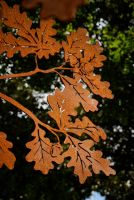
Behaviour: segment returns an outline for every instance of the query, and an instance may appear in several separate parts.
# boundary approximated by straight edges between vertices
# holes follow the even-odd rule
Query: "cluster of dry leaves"
[[[33,113],[18,102],[4,94],[0,92],[0,97],[4,99],[23,111],[32,118],[35,124],[35,129],[32,134],[34,139],[26,144],[26,147],[30,149],[30,151],[26,157],[27,162],[35,161],[34,169],[39,170],[46,175],[49,171],[49,170],[54,168],[54,162],[58,164],[66,163],[68,167],[73,167],[75,175],[78,175],[80,183],[84,183],[88,176],[91,176],[93,171],[96,175],[102,170],[106,175],[115,174],[115,171],[110,166],[110,161],[102,157],[102,152],[98,150],[95,150],[95,146],[99,141],[100,139],[104,140],[106,139],[106,135],[103,129],[91,122],[89,118],[85,116],[80,120],[78,117],[78,110],[77,108],[81,106],[86,112],[93,112],[99,110],[97,109],[98,101],[92,97],[93,94],[101,96],[103,98],[114,98],[109,87],[110,86],[109,82],[101,81],[101,76],[94,73],[94,69],[103,66],[103,61],[107,58],[101,54],[103,50],[99,43],[91,44],[87,29],[81,28],[67,36],[67,40],[60,43],[54,37],[57,31],[53,28],[54,20],[50,19],[46,20],[41,20],[39,28],[31,29],[32,21],[27,17],[26,13],[21,13],[18,6],[9,7],[4,1],[0,1],[0,4],[2,8],[2,14],[1,23],[6,26],[16,30],[16,35],[11,32],[4,32],[2,28],[0,30],[0,54],[5,53],[9,59],[16,53],[19,52],[23,58],[31,53],[40,59],[43,58],[48,59],[50,55],[64,51],[64,62],[62,66],[57,67],[45,70],[40,70],[37,65],[31,74],[41,72],[45,74],[50,73],[56,73],[60,78],[65,87],[61,90],[57,88],[53,95],[48,95],[48,102],[51,109],[48,114],[57,124],[56,128],[48,125],[38,119]],[[4,164],[10,169],[12,169],[16,160],[14,154],[8,149],[12,147],[12,143],[6,140],[6,134],[0,131],[0,168]],[[12,74],[2,75],[1,74],[0,79],[13,78]],[[18,74],[15,74],[14,77],[21,77],[28,76],[30,73],[22,73]],[[70,77],[65,74],[66,70],[68,70],[74,75]],[[48,137],[48,133],[54,137],[55,137],[55,142],[51,142],[51,138]],[[61,135],[64,135],[65,140],[61,139]],[[72,121],[72,115],[76,119]],[[68,69],[65,65],[68,64]]]

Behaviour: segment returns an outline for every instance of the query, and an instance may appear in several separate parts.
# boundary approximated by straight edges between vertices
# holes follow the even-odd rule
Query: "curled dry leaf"
[[[69,144],[69,146],[68,150],[64,153],[63,154],[64,157],[71,157],[67,165],[67,167],[74,167],[74,173],[79,176],[80,183],[84,183],[86,180],[88,176],[92,176],[91,167],[92,167],[93,172],[97,174],[101,171],[103,171],[107,176],[111,174],[115,175],[115,171],[109,166],[110,164],[109,160],[102,158],[102,153],[101,151],[97,151],[89,150],[93,147],[94,143],[92,140],[87,140],[81,141],[73,137],[69,136],[67,136],[65,141],[64,142],[65,144]]]
[[[54,166],[52,162],[55,162],[59,164],[63,162],[64,158],[60,155],[62,151],[62,148],[60,144],[58,143],[54,143],[54,144],[50,142],[50,140],[46,137],[45,136],[45,131],[38,127],[37,126],[32,134],[32,135],[34,138],[35,139],[31,141],[27,143],[26,142],[26,147],[32,150],[27,154],[26,159],[29,162],[35,161],[34,169],[36,170],[40,170],[43,174],[47,174],[49,171],[49,170],[54,168]]]
[[[13,8],[8,7],[8,5],[3,1],[0,2],[0,3],[2,7],[2,20],[5,25],[12,28],[17,30],[16,31],[17,37],[12,34],[14,33],[4,33],[1,28],[0,33],[0,54],[7,51],[7,55],[9,58],[13,56],[16,52],[20,52],[22,57],[24,57],[28,55],[29,54],[35,54],[41,59],[42,57],[49,58],[49,55],[53,55],[59,51],[61,47],[61,45],[52,37],[56,35],[56,30],[52,28],[53,25],[55,21],[51,19],[46,20],[42,20],[40,23],[40,27],[35,29],[31,28],[32,24],[32,20],[30,20],[27,16],[25,12],[24,13],[20,13],[19,8],[16,4]]]
[[[13,146],[13,144],[7,140],[6,141],[7,135],[5,133],[1,132],[0,133],[0,168],[5,164],[9,169],[13,169],[14,167],[14,166],[16,159],[14,155],[9,149],[10,148],[14,147]]]
[[[52,2],[49,0],[23,0],[22,3],[22,5],[26,8],[34,8],[40,4],[41,4],[41,16],[42,18],[46,18],[54,16],[61,20],[69,20],[75,17],[75,15],[77,7],[85,3],[85,0],[59,0],[53,0]]]

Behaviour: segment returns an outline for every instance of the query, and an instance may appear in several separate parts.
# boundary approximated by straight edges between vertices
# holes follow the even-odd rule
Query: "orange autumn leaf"
[[[86,112],[88,112],[90,109],[92,112],[98,110],[97,106],[98,102],[94,99],[90,97],[90,93],[88,90],[84,89],[82,83],[78,83],[77,80],[67,77],[63,80],[65,87],[63,91],[61,91],[57,89],[56,90],[54,95],[49,95],[48,98],[48,102],[52,110],[47,113],[56,121],[58,126],[60,129],[66,126],[68,123],[70,117],[68,116],[75,116],[77,115],[77,111],[76,110],[80,105],[81,104]]]
[[[79,29],[75,32],[73,32],[68,36],[67,37],[67,42],[62,42],[62,45],[64,49],[65,55],[65,61],[70,63],[71,67],[74,67],[76,72],[78,72],[82,74],[88,74],[94,70],[94,68],[103,66],[103,61],[107,59],[106,58],[103,54],[102,56],[101,54],[103,50],[104,49],[100,46],[99,42],[96,42],[96,44],[90,44],[90,38],[89,38],[87,30],[83,28],[77,28]]]
[[[100,96],[104,98],[107,98],[112,99],[113,97],[112,91],[109,89],[110,85],[110,83],[106,81],[101,81],[101,76],[99,75],[95,75],[97,74],[90,73],[90,75],[83,75],[82,78],[80,75],[80,79],[81,77],[83,81],[85,82],[92,92],[93,93]]]
[[[101,47],[100,46],[98,42],[95,44],[91,44],[86,47],[83,52],[83,56],[80,60],[80,70],[81,74],[89,74],[95,69],[93,68],[98,68],[103,66],[103,61],[107,60],[105,56],[100,54],[102,52],[103,48]]]
[[[71,160],[68,162],[67,167],[74,167],[74,174],[78,175],[80,183],[84,183],[86,180],[88,176],[92,176],[92,174],[89,169],[89,162],[86,158],[86,157],[88,154],[83,147],[79,146],[82,144],[84,145],[84,144],[89,148],[91,148],[93,145],[94,144],[92,140],[85,140],[83,143],[79,140],[70,136],[67,136],[64,142],[65,144],[69,144],[69,146],[68,150],[63,153],[63,155],[66,159],[66,157],[71,157]]]
[[[110,160],[103,158],[102,159],[102,155],[103,155],[101,151],[97,150],[95,151],[90,151],[90,156],[87,157],[87,158],[92,164],[92,169],[95,174],[99,174],[102,170],[105,174],[105,175],[109,176],[111,173],[111,175],[115,175],[116,174],[115,170],[110,167],[111,163],[110,164]]]
[[[103,50],[103,49],[97,41],[96,44],[90,44],[90,38],[88,37],[88,33],[86,29],[79,28],[76,32],[71,33],[67,38],[67,42],[62,42],[62,45],[64,49],[65,54],[64,57],[66,62],[69,62],[71,67],[73,67],[74,76],[80,81],[81,80],[89,87],[93,94],[96,94],[101,96],[104,98],[111,98],[112,100],[113,96],[111,91],[109,88],[110,84],[106,81],[102,82],[101,80],[101,76],[94,73],[93,72],[95,68],[102,67],[103,65],[103,61],[107,59],[106,58],[105,56],[101,54]]]
[[[79,60],[82,56],[82,54],[83,50],[87,47],[89,40],[88,33],[86,29],[82,28],[77,28],[79,29],[75,32],[72,32],[71,34],[67,36],[67,42],[63,41],[62,44],[62,45],[64,49],[65,56],[64,57],[66,62],[70,62],[70,64],[72,67],[76,67],[77,65],[79,68]]]
[[[29,163],[30,162],[34,161],[35,162],[34,169],[36,170],[40,170],[43,174],[47,174],[49,171],[49,170],[54,168],[54,166],[52,162],[57,162],[55,163],[61,164],[63,161],[63,157],[60,155],[62,151],[62,148],[60,144],[58,143],[51,143],[49,139],[46,137],[45,136],[45,131],[38,127],[35,127],[35,129],[32,135],[34,138],[33,140],[27,143],[26,142],[26,147],[32,150],[27,154],[26,159]]]
[[[77,113],[74,109],[75,103],[70,102],[69,105],[64,98],[64,96],[63,92],[62,92],[58,89],[56,89],[54,95],[49,95],[48,98],[48,102],[51,108],[52,109],[48,112],[49,116],[55,120],[59,128],[59,129],[63,129],[65,125],[68,121],[70,117],[68,116],[71,115],[75,116]],[[67,108],[69,109],[65,109],[66,104],[68,106]]]
[[[13,169],[14,167],[14,166],[16,159],[14,155],[9,149],[13,147],[13,144],[7,140],[6,141],[7,135],[5,133],[1,132],[0,133],[0,168],[4,165],[6,165],[9,169]]]
[[[33,1],[27,0],[23,0],[22,3],[23,6],[28,9],[38,7],[36,6],[41,5],[41,14],[40,14],[42,18],[46,18],[54,16],[61,20],[65,21],[66,20],[70,20],[75,17],[76,11],[78,6],[79,6],[85,3],[85,0],[59,0],[53,0],[52,2],[49,0],[31,0]]]
[[[102,152],[99,151],[89,150],[93,147],[94,143],[92,140],[87,140],[81,141],[71,136],[67,136],[64,142],[65,144],[69,144],[69,146],[68,150],[63,153],[63,156],[66,157],[71,157],[67,165],[67,167],[74,167],[74,172],[77,176],[78,175],[80,183],[84,183],[86,180],[88,176],[92,176],[92,171],[97,174],[101,171],[103,171],[107,176],[111,174],[115,175],[115,171],[109,166],[110,164],[109,160],[102,158]]]
[[[24,57],[28,55],[29,54],[35,54],[41,59],[42,57],[49,58],[49,55],[53,55],[59,51],[61,47],[61,45],[52,37],[56,35],[56,30],[51,27],[54,25],[54,20],[50,19],[46,20],[42,20],[40,23],[40,27],[35,29],[31,28],[32,24],[32,20],[30,20],[27,16],[25,12],[21,13],[20,14],[19,8],[16,4],[13,8],[8,7],[8,5],[3,1],[0,2],[0,3],[2,7],[2,21],[5,25],[14,29],[16,29],[16,33],[18,37],[16,37],[10,32],[4,33],[1,28],[0,33],[0,54],[7,52],[7,55],[10,59],[15,53],[20,51],[22,57]]]
[[[62,79],[62,80],[65,86],[64,92],[65,96],[69,96],[70,97],[71,95],[71,100],[69,97],[69,101],[75,102],[76,107],[77,107],[81,104],[83,108],[86,112],[92,111],[93,112],[98,110],[97,105],[98,105],[98,101],[92,98],[90,91],[85,88],[83,84],[84,83],[81,83],[79,79],[75,79],[74,77],[74,79],[69,77],[65,77],[63,78]]]
[[[94,125],[88,117],[84,116],[81,121],[79,118],[76,118],[75,122],[74,123],[72,122],[68,123],[68,125],[65,130],[69,133],[74,133],[75,135],[82,136],[82,134],[86,134],[90,136],[95,142],[99,142],[99,137],[102,137],[100,138],[104,140],[106,139],[106,135],[102,128],[101,128],[98,126]]]

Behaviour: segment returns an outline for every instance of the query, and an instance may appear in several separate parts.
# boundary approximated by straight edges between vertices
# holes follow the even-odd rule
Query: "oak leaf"
[[[83,81],[89,87],[92,92],[93,93],[101,96],[104,98],[113,98],[112,92],[109,88],[110,84],[106,81],[102,82],[101,80],[101,76],[93,73],[94,69],[103,66],[103,61],[107,58],[103,55],[101,55],[103,49],[97,41],[96,44],[90,44],[90,38],[88,37],[88,33],[86,29],[79,28],[76,32],[71,33],[67,38],[67,42],[62,42],[62,45],[64,49],[65,55],[64,54],[65,61],[70,63],[71,67],[73,67],[74,76],[78,79]]]
[[[84,133],[90,136],[95,142],[99,142],[99,137],[100,137],[104,140],[106,139],[106,135],[102,128],[101,128],[98,126],[94,125],[88,117],[84,116],[81,121],[78,117],[73,124],[73,122],[68,123],[68,127],[67,125],[66,130],[69,133],[73,133],[79,136],[83,136],[81,135],[84,134]]]
[[[65,102],[65,98],[69,98],[67,97],[69,96],[65,97],[63,93],[64,92],[62,92],[58,89],[56,89],[54,95],[49,95],[47,99],[49,104],[51,108],[51,111],[48,112],[49,116],[55,120],[59,128],[59,129],[63,129],[65,125],[69,120],[69,115],[71,115],[75,116],[77,113],[74,109],[75,105],[76,106],[74,102],[72,105],[72,102]],[[68,105],[67,109],[65,108],[67,104],[67,107]]]
[[[58,143],[51,143],[49,139],[50,138],[45,137],[45,131],[38,127],[37,126],[32,134],[33,137],[35,137],[34,140],[30,141],[31,142],[26,143],[26,147],[32,150],[27,154],[26,159],[29,163],[30,162],[34,161],[35,162],[34,169],[36,170],[40,170],[43,174],[47,174],[49,171],[49,170],[54,168],[54,166],[52,162],[57,162],[55,163],[61,164],[64,160],[61,154],[62,150],[62,148],[60,144]]]
[[[95,68],[102,67],[103,65],[103,61],[107,60],[106,59],[106,56],[102,55],[101,54],[101,53],[103,50],[102,46],[101,48],[99,42],[96,42],[96,44],[92,44],[86,45],[88,46],[84,49],[83,53],[83,57],[80,59],[79,63],[80,61],[80,68],[79,66],[81,74],[90,74],[94,69]]]
[[[13,33],[3,33],[2,29],[0,33],[0,53],[8,52],[6,53],[9,58],[13,56],[16,52],[20,51],[22,57],[24,57],[28,55],[29,54],[35,54],[41,59],[42,57],[49,58],[49,55],[53,55],[59,51],[61,47],[60,43],[56,41],[56,40],[52,37],[56,35],[56,30],[52,28],[53,25],[55,21],[51,19],[45,20],[40,21],[40,27],[35,29],[31,28],[32,24],[32,20],[30,20],[27,16],[25,12],[21,13],[20,14],[19,8],[16,4],[13,8],[8,7],[8,5],[3,1],[0,2],[0,3],[2,7],[2,22],[7,26],[17,30],[16,31],[17,37],[14,36]]]
[[[94,70],[94,68],[103,66],[103,61],[107,59],[106,58],[103,54],[102,56],[101,54],[103,50],[104,49],[100,46],[99,42],[96,42],[96,44],[90,44],[90,38],[89,38],[87,30],[83,28],[78,28],[78,30],[77,31],[72,33],[68,36],[67,37],[67,42],[62,42],[62,45],[64,49],[65,55],[65,61],[70,63],[71,67],[74,67],[76,73],[77,72],[78,72],[82,74],[88,74]]]
[[[82,56],[82,54],[83,50],[87,47],[89,40],[88,33],[86,29],[82,28],[77,28],[79,29],[75,32],[72,32],[71,34],[67,36],[67,42],[63,41],[62,44],[62,45],[64,49],[64,55],[65,53],[64,57],[66,62],[70,62],[71,66],[74,67],[78,66],[79,68],[79,60]]]
[[[31,0],[33,1],[27,0],[23,0],[22,3],[22,5],[26,8],[34,8],[40,4],[41,4],[41,16],[42,18],[46,18],[54,16],[61,20],[69,20],[75,17],[75,15],[77,7],[85,3],[85,0],[60,0],[62,1],[57,0],[53,0],[53,2],[52,2],[49,0]]]
[[[110,83],[106,81],[101,81],[101,76],[99,75],[93,74],[95,73],[90,73],[90,75],[84,75],[82,76],[76,75],[80,77],[78,78],[81,78],[90,89],[92,92],[93,93],[100,96],[104,98],[107,98],[112,99],[113,97],[112,91],[109,89],[110,85]]]
[[[10,148],[14,147],[13,146],[13,144],[7,140],[6,141],[7,135],[5,133],[1,132],[0,133],[0,168],[5,164],[9,169],[13,169],[14,167],[14,166],[16,159],[14,155],[9,149]]]
[[[111,174],[115,175],[115,171],[109,166],[110,164],[109,160],[102,158],[102,153],[101,151],[89,150],[93,147],[94,143],[92,140],[87,140],[81,141],[77,139],[70,136],[67,136],[64,142],[65,144],[69,144],[69,146],[68,150],[63,153],[63,156],[66,157],[71,157],[67,165],[67,167],[74,167],[74,173],[79,176],[79,179],[80,183],[84,183],[88,176],[92,176],[91,167],[92,167],[93,172],[97,174],[101,171],[103,171],[107,176]]]
[[[88,90],[84,89],[82,83],[78,83],[77,80],[67,77],[63,80],[65,87],[63,91],[61,91],[57,89],[56,90],[54,95],[49,95],[48,98],[48,102],[52,110],[47,113],[56,121],[59,128],[61,129],[67,126],[70,116],[76,116],[77,114],[76,108],[81,104],[86,112],[90,111],[88,110],[95,111],[96,111],[98,102],[90,97],[90,93]]]
[[[83,83],[81,83],[79,79],[72,78],[68,77],[66,77],[63,81],[63,82],[65,86],[65,88],[63,92],[64,92],[64,95],[69,97],[68,101],[71,102],[75,102],[76,107],[77,107],[81,104],[83,108],[86,112],[92,111],[93,112],[98,110],[97,105],[98,105],[98,101],[92,98],[91,94],[89,90],[86,90],[88,89],[84,87]]]

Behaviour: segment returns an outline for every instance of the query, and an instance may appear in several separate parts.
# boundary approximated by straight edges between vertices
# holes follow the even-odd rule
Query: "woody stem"
[[[35,75],[33,74],[41,73],[46,74],[51,73],[55,73],[57,69],[58,70],[73,70],[70,68],[65,68],[61,66],[52,68],[47,70],[44,70],[40,69],[36,66],[37,67],[33,70],[29,72],[20,73],[16,74],[11,74],[1,75],[0,77],[1,81],[2,79],[13,78],[25,77]]]
[[[34,122],[36,126],[39,125],[43,126],[45,128],[55,135],[57,138],[58,142],[60,142],[59,139],[60,138],[56,135],[55,130],[57,133],[57,129],[55,129],[41,121],[28,109],[18,102],[5,94],[4,94],[0,92],[0,98],[1,98],[5,100],[13,105],[28,115]]]

